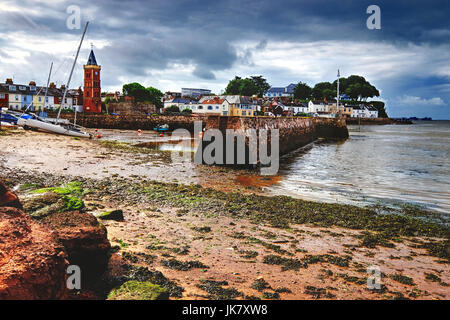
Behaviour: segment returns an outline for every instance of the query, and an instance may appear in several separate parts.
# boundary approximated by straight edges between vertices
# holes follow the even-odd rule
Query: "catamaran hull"
[[[85,132],[72,130],[67,129],[59,125],[57,125],[38,120],[32,119],[28,119],[18,118],[18,125],[27,128],[27,127],[47,132],[65,135],[86,138],[90,138],[91,136],[90,134]]]

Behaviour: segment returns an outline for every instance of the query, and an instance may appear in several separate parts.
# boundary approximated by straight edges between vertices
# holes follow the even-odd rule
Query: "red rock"
[[[70,264],[80,266],[82,273],[82,285],[88,285],[97,280],[105,271],[107,267],[109,258],[111,245],[107,237],[107,232],[105,227],[99,223],[95,217],[91,213],[76,211],[70,212],[61,212],[50,215],[44,218],[43,222],[48,223],[57,234],[57,236],[65,248]]]
[[[66,270],[68,265],[67,256],[55,233],[47,226],[35,220],[16,208],[2,207],[0,211],[0,300],[11,299],[29,300],[34,299],[65,299],[69,295],[66,286]]]
[[[22,206],[18,198],[14,193],[10,192],[4,184],[0,181],[0,207],[14,207],[22,210]]]

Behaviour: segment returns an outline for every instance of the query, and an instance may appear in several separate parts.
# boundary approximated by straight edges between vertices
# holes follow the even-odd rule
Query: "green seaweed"
[[[261,278],[259,278],[254,281],[250,287],[253,289],[254,289],[261,292],[265,290],[266,289],[271,289],[271,287],[268,282]]]
[[[108,296],[108,300],[167,300],[169,297],[167,290],[158,285],[153,284],[149,282],[127,281],[118,288],[113,290]]]
[[[263,263],[273,265],[281,265],[282,267],[282,271],[293,270],[298,270],[301,268],[307,268],[307,264],[306,263],[294,258],[287,258],[275,255],[269,255],[264,257],[263,262]]]
[[[391,277],[390,278],[394,280],[403,284],[410,285],[415,285],[413,279],[407,276],[406,276],[399,274],[393,274],[389,276]]]
[[[238,297],[242,297],[244,293],[242,293],[237,290],[233,288],[223,288],[223,286],[227,286],[229,282],[223,281],[206,280],[202,279],[198,285],[197,283],[197,287],[205,291],[209,294],[206,298],[213,300],[229,300],[234,299]]]

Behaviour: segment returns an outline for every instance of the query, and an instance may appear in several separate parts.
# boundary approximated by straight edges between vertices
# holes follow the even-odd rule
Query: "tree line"
[[[230,80],[225,90],[225,94],[251,96],[256,95],[259,97],[263,97],[271,87],[267,80],[261,76],[252,76],[248,78],[242,78],[237,75],[234,79]],[[364,101],[368,98],[377,97],[380,95],[379,90],[364,78],[364,77],[356,75],[352,75],[347,78],[344,77],[340,78],[340,90],[341,94],[345,93],[349,96],[351,100],[360,100]],[[327,82],[321,82],[316,84],[312,87],[305,83],[300,81],[296,86],[294,90],[294,98],[303,100],[312,99],[319,100],[326,99],[330,100],[336,98],[337,88],[337,79],[333,83]]]
[[[363,77],[356,75],[352,75],[347,78],[343,77],[339,78],[340,86],[340,93],[348,95],[351,100],[357,100],[366,101],[367,99],[380,96],[379,90]],[[299,82],[294,89],[294,98],[299,99],[313,99],[320,100],[325,99],[329,100],[335,98],[337,94],[337,79],[333,83],[327,82],[322,82],[318,83],[313,87],[311,87],[307,84],[303,82]]]

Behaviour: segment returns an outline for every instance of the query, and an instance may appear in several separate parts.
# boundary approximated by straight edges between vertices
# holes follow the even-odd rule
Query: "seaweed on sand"
[[[170,280],[164,276],[161,272],[157,271],[152,272],[145,267],[130,265],[128,265],[126,273],[119,285],[127,281],[132,280],[143,282],[149,282],[160,286],[166,289],[171,297],[181,298],[184,290],[181,286],[177,285],[175,282]]]
[[[291,224],[310,224],[327,227],[335,226],[345,228],[383,232],[383,238],[387,240],[400,236],[428,236],[448,238],[450,233],[450,227],[430,220],[425,220],[417,215],[406,215],[396,211],[385,214],[380,214],[374,209],[368,207],[364,208],[348,205],[312,202],[285,196],[277,196],[269,197],[252,194],[248,195],[237,193],[228,193],[202,187],[198,185],[187,185],[157,182],[147,182],[142,190],[149,199],[177,206],[202,210],[207,204],[209,213],[226,214],[236,217],[246,218],[258,223],[269,223],[277,227],[287,227]]]
[[[228,282],[224,281],[204,280],[200,280],[201,283],[196,286],[210,294],[206,297],[209,299],[216,300],[228,300],[243,296],[244,294],[233,288],[223,288],[223,286],[227,286]]]
[[[185,262],[174,259],[171,259],[167,260],[162,260],[161,263],[164,266],[168,268],[177,270],[182,271],[187,271],[194,268],[205,269],[209,268],[209,267],[199,261],[185,261]]]

